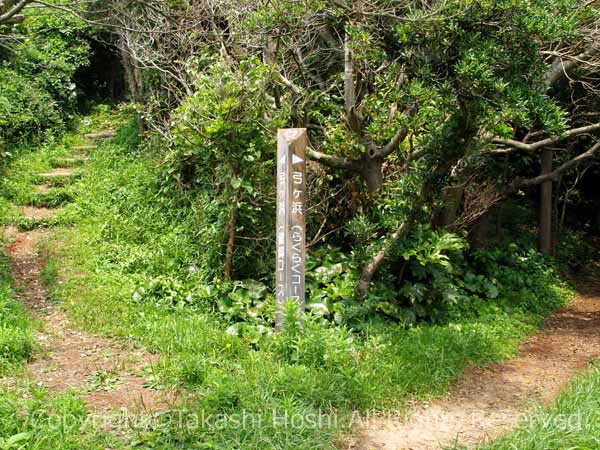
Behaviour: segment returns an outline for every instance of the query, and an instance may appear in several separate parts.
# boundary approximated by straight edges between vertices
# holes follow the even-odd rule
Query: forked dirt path
[[[412,414],[406,419],[372,419],[358,431],[357,442],[349,444],[348,449],[365,450],[426,450],[444,448],[460,445],[472,448],[495,438],[514,427],[527,411],[532,402],[539,401],[547,403],[555,399],[567,382],[578,372],[585,369],[593,359],[600,356],[600,283],[589,280],[579,290],[579,295],[570,305],[558,311],[545,321],[539,333],[529,338],[521,347],[518,357],[505,362],[466,370],[451,390],[447,398],[429,403],[419,403]]]
[[[42,281],[43,259],[39,253],[39,244],[51,236],[51,230],[18,231],[15,227],[6,227],[4,231],[6,244],[4,253],[11,259],[13,276],[18,298],[24,303],[32,315],[42,322],[42,328],[37,337],[42,350],[28,365],[31,382],[55,392],[64,392],[73,388],[82,393],[87,403],[93,410],[102,411],[126,408],[131,413],[153,412],[168,409],[174,400],[174,393],[149,389],[146,385],[145,370],[157,361],[157,357],[118,341],[91,335],[80,331],[73,327],[64,311],[50,301],[47,290]],[[27,207],[22,209],[23,216],[31,218],[52,216],[53,209]]]

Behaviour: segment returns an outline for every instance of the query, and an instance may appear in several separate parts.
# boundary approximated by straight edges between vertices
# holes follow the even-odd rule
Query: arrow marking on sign
[[[292,157],[292,163],[293,165],[304,162],[304,159],[303,159],[295,154],[293,154]]]

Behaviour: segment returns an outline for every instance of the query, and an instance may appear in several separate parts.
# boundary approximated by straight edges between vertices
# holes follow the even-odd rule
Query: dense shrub
[[[35,79],[26,77],[12,69],[5,67],[0,69],[0,123],[1,137],[8,141],[13,140],[18,137],[30,136],[51,127],[59,126],[63,120],[56,101]]]
[[[173,113],[172,146],[166,157],[166,169],[164,175],[165,189],[175,186],[179,192],[194,196],[199,201],[211,207],[203,209],[210,214],[206,227],[213,230],[211,239],[203,241],[211,261],[203,270],[213,270],[213,277],[222,274],[225,254],[225,240],[229,237],[226,233],[229,220],[235,220],[235,245],[233,256],[233,269],[238,278],[250,277],[259,278],[271,272],[271,265],[266,256],[271,254],[270,240],[274,229],[274,188],[272,182],[276,129],[284,124],[284,112],[272,113],[272,101],[264,90],[269,81],[269,69],[256,59],[250,59],[234,65],[219,61],[208,60],[201,63],[208,67],[197,75],[194,93]]]
[[[9,42],[10,50],[3,59],[0,54],[0,147],[3,140],[10,142],[18,138],[32,137],[45,130],[59,128],[67,120],[73,117],[77,104],[77,89],[73,79],[78,69],[88,64],[90,48],[88,41],[89,28],[72,15],[56,12],[52,14],[31,15],[13,30],[18,39]]]

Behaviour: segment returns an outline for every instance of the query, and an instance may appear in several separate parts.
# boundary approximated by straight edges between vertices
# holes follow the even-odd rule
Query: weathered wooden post
[[[285,303],[292,301],[297,304],[300,312],[304,313],[305,301],[305,212],[306,165],[305,158],[308,139],[306,129],[279,129],[278,134],[277,167],[277,209],[276,244],[276,327],[280,328],[284,319]]]
[[[542,254],[550,256],[553,252],[552,223],[553,187],[553,181],[549,180],[541,184],[540,202],[539,235],[539,249]],[[541,157],[541,176],[552,172],[553,158],[553,150],[543,149]]]

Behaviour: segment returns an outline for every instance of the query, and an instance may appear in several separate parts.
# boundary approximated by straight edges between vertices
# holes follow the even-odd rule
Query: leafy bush
[[[6,61],[0,60],[0,145],[2,149],[2,140],[9,142],[22,137],[30,138],[49,128],[54,132],[59,131],[65,121],[71,118],[77,106],[77,93],[73,79],[78,69],[88,64],[90,48],[85,36],[88,31],[87,26],[71,15],[59,13],[28,16],[24,22],[15,28],[18,38],[9,44],[11,51]]]
[[[225,251],[226,227],[231,218],[235,217],[235,246],[233,258],[233,270],[239,280],[247,277],[258,278],[270,273],[272,268],[267,257],[272,252],[268,240],[273,236],[274,220],[274,189],[272,181],[276,129],[284,123],[285,111],[280,111],[273,117],[271,101],[264,87],[269,81],[269,70],[257,59],[249,59],[233,65],[222,61],[202,61],[207,66],[204,71],[198,73],[195,82],[195,92],[173,113],[172,146],[166,157],[164,177],[165,190],[176,190],[180,192],[200,192],[202,200],[212,206],[206,227],[215,231],[211,239],[204,242],[211,257],[212,278],[222,275]]]
[[[10,141],[20,137],[31,136],[48,128],[61,125],[62,119],[57,103],[49,93],[34,79],[28,78],[9,68],[0,67],[0,129],[3,133],[3,138]]]
[[[401,261],[390,270],[384,280],[385,289],[380,282],[380,292],[376,297],[382,297],[378,302],[378,309],[391,316],[410,324],[422,319],[442,320],[444,311],[450,306],[460,302],[462,293],[457,282],[465,274],[464,258],[467,247],[466,241],[457,235],[442,230],[433,232],[427,225],[418,228],[398,246],[397,253]]]
[[[576,273],[580,270],[590,266],[590,262],[597,258],[598,250],[590,241],[584,232],[566,229],[560,234],[560,239],[556,247],[556,258],[565,269]]]
[[[379,312],[406,325],[413,325],[420,321],[446,322],[463,316],[470,317],[476,316],[496,304],[501,303],[537,314],[554,309],[564,303],[567,287],[557,282],[559,275],[553,261],[540,255],[527,244],[500,244],[492,249],[469,252],[466,241],[457,235],[443,231],[435,231],[423,226],[398,245],[396,252],[400,262],[391,265],[371,291],[364,303],[357,302],[355,288],[358,275],[353,256],[345,254],[339,250],[325,247],[311,252],[308,257],[307,270],[308,309],[317,315],[360,329],[373,318],[374,313]]]
[[[565,293],[568,289],[565,283],[557,282],[559,275],[555,264],[552,260],[541,255],[534,249],[530,247],[523,247],[513,243],[491,249],[476,252],[472,255],[470,264],[479,271],[479,273],[491,280],[499,291],[499,299],[509,305],[537,314],[554,309],[564,304]]]
[[[28,78],[36,80],[41,89],[49,94],[60,106],[60,111],[66,119],[73,113],[77,105],[77,88],[73,81],[76,71],[89,63],[90,46],[88,41],[90,31],[88,26],[73,15],[56,11],[50,14],[38,14],[28,17],[26,21],[17,28],[23,39],[17,42],[13,47],[14,56],[10,61],[16,70]]]

